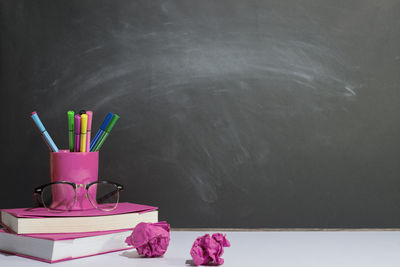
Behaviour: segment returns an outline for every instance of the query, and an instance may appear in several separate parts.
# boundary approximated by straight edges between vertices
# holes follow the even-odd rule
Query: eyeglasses
[[[77,202],[82,206],[88,200],[94,208],[104,211],[109,211],[113,210],[117,207],[119,200],[119,193],[123,190],[123,186],[117,183],[106,181],[97,181],[87,184],[76,184],[72,182],[64,181],[57,181],[40,186],[34,189],[34,198],[38,205],[46,208],[50,211],[58,212],[62,212],[71,210]],[[82,187],[85,190],[77,190]]]

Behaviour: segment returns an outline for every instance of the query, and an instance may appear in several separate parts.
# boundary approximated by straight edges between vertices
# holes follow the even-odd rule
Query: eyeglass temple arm
[[[97,200],[99,202],[107,200],[113,196],[120,191],[118,190],[120,189],[116,189],[103,196]]]
[[[33,194],[35,201],[37,205],[37,206],[42,207],[43,207],[43,205],[39,200],[37,196],[37,194],[35,191]]]

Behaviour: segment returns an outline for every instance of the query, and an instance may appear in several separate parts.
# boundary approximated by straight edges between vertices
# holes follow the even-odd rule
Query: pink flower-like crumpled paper
[[[131,235],[126,238],[125,242],[130,245],[137,249],[138,254],[147,257],[155,257],[164,255],[168,247],[170,239],[170,225],[165,222],[151,223],[145,223],[141,222],[134,229]]]
[[[224,251],[223,247],[230,247],[230,243],[222,233],[216,233],[211,236],[208,234],[197,238],[194,243],[190,252],[193,259],[194,265],[206,265],[212,262],[216,265],[220,265],[224,263],[224,261],[221,257]]]

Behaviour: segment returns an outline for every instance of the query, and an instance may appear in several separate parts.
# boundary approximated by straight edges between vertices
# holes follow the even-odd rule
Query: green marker
[[[96,145],[92,151],[99,151],[99,150],[110,133],[115,124],[120,117],[118,115],[114,114],[113,115],[113,116],[106,128],[104,132],[100,138]]]
[[[74,118],[74,111],[69,111],[67,112],[68,118],[68,122],[69,140],[69,148],[70,152],[74,152]]]

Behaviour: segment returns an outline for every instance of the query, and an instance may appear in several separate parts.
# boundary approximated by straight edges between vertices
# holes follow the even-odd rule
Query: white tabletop
[[[233,266],[242,267],[260,266],[273,267],[281,266],[294,267],[328,267],[332,266],[339,267],[352,266],[369,267],[400,266],[400,231],[299,231],[294,232],[284,231],[275,232],[225,232],[232,247],[226,248],[223,256],[225,263],[221,266],[229,267]],[[189,252],[196,237],[205,234],[205,232],[179,231],[172,231],[170,246],[163,258],[140,258],[135,250],[130,250],[106,254],[57,263],[54,265],[58,267],[71,266],[102,266],[106,267],[115,266],[127,266],[131,267],[138,266],[191,266],[191,258]],[[0,254],[0,267],[50,266],[50,264],[20,257]]]

